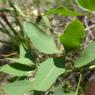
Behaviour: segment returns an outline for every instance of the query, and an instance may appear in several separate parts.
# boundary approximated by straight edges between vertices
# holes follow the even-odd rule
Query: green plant
[[[83,49],[80,55],[80,57],[75,59],[75,61],[71,62],[71,66],[68,66],[67,63],[69,61],[68,57],[69,53],[71,53],[81,48],[82,46],[82,42],[84,37],[85,31],[83,23],[79,20],[78,21],[77,16],[82,16],[88,14],[88,10],[87,13],[81,13],[75,12],[63,6],[55,9],[51,9],[47,11],[44,15],[40,15],[42,21],[44,17],[47,19],[46,24],[47,28],[46,32],[38,23],[33,23],[31,19],[22,12],[18,6],[13,4],[10,0],[8,0],[10,7],[0,9],[0,16],[2,20],[6,23],[7,27],[5,26],[3,22],[0,21],[1,26],[1,31],[5,33],[9,36],[12,41],[11,43],[16,46],[19,47],[19,52],[17,57],[15,58],[5,57],[5,61],[6,59],[10,61],[10,63],[5,65],[0,68],[0,72],[3,72],[12,75],[13,78],[16,78],[13,82],[8,84],[4,86],[5,91],[10,95],[24,95],[24,93],[28,93],[29,92],[33,95],[40,95],[44,94],[47,95],[47,93],[51,95],[78,95],[80,88],[81,81],[83,72],[87,68],[92,70],[95,66],[90,64],[88,64],[95,60],[95,54],[93,53],[95,50],[95,41],[88,45],[88,47]],[[50,25],[49,25],[47,17],[55,14],[60,14],[63,16],[76,16],[76,18],[70,22],[64,31],[64,32],[58,39],[63,46],[64,50],[59,49],[55,42],[54,34],[49,31]],[[65,76],[72,73],[73,72],[79,72],[80,77],[79,78],[77,88],[76,90],[66,91],[68,92],[67,94],[64,90],[63,84],[64,85]],[[11,14],[12,17],[14,17],[16,28],[19,27],[19,30],[17,31],[8,20],[7,17],[7,13]],[[89,13],[92,14],[92,9],[90,13],[91,8],[87,7],[86,7],[79,2],[83,2],[83,0],[77,0],[78,6],[79,4],[82,6],[88,9],[89,8]],[[40,59],[39,55],[40,56],[44,56],[44,58]],[[61,82],[60,79],[64,79]],[[93,0],[92,1],[90,0],[89,2],[93,2]],[[55,92],[53,91],[55,88]],[[54,92],[53,94],[50,92]],[[57,85],[57,86],[54,85],[58,84]],[[88,3],[91,4],[93,3]],[[91,6],[93,5],[88,5]]]

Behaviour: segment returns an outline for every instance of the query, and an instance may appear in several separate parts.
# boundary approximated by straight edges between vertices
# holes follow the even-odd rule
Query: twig
[[[95,24],[94,24],[90,26],[86,28],[85,27],[85,31],[89,31],[91,29],[95,27]]]
[[[75,95],[78,95],[80,84],[82,76],[82,74],[80,74],[78,83]]]

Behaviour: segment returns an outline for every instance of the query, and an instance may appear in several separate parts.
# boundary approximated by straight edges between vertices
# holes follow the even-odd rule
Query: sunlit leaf
[[[95,11],[95,0],[76,0],[76,1],[80,8],[84,9],[82,10],[91,11]]]
[[[0,0],[0,3],[3,3],[3,0]]]
[[[71,22],[66,29],[62,35],[61,34],[60,40],[63,45],[65,48],[66,49],[70,49],[71,50],[72,49],[79,48],[83,37],[84,35],[84,27],[82,23],[78,20],[75,20]]]
[[[67,9],[69,8],[63,7],[58,7],[60,8],[51,9],[46,12],[45,15],[48,15],[59,14],[63,16],[77,16],[82,15],[80,13]]]

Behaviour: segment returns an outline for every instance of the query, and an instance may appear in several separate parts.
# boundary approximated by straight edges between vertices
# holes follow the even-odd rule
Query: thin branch
[[[85,31],[89,31],[91,29],[95,27],[95,24],[94,24],[90,26],[86,28],[85,27]]]

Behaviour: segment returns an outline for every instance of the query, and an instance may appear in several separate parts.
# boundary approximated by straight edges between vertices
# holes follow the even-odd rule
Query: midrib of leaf
[[[51,74],[55,68],[54,66],[44,79],[43,82],[42,86],[41,84],[41,89],[43,86],[44,83],[45,85],[45,82]]]
[[[40,65],[36,74],[35,79],[33,83],[33,90],[42,91],[47,91],[56,80],[60,74],[61,76],[62,72],[63,74],[65,70],[64,71],[64,67],[62,68],[61,69],[58,65],[57,67],[57,63],[51,58],[49,59],[48,59],[45,61]]]

